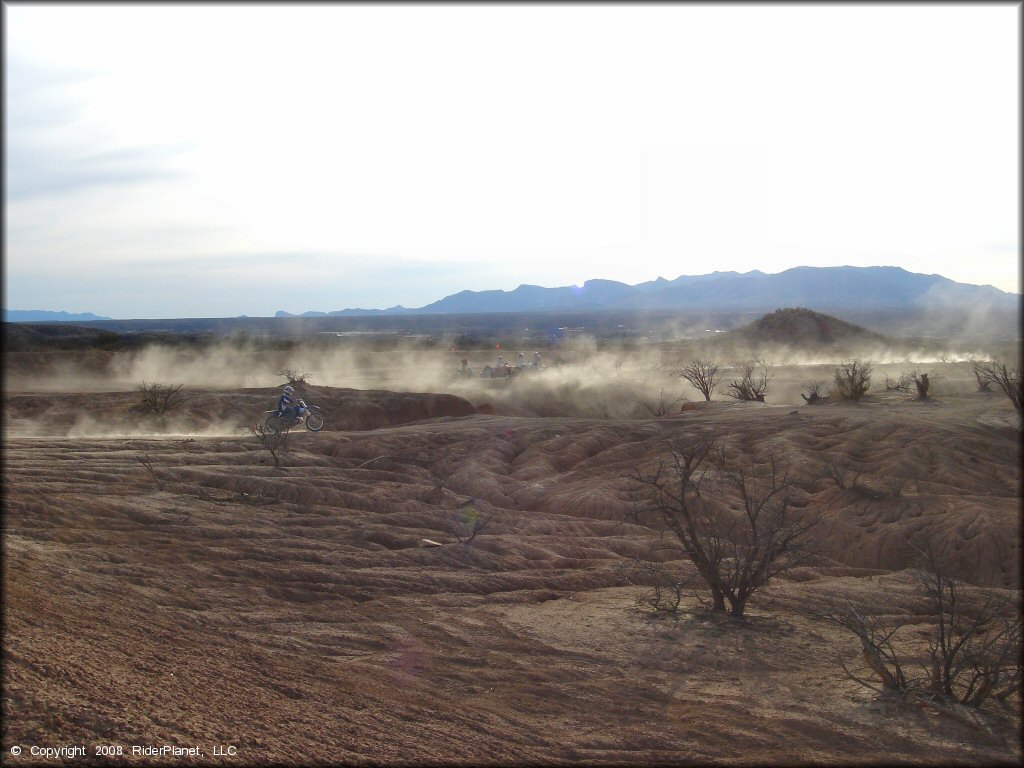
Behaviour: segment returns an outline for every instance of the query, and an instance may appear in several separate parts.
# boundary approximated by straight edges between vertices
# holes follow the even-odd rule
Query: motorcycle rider
[[[278,403],[277,408],[282,414],[282,418],[293,419],[297,417],[302,411],[301,405],[297,404],[297,398],[292,397],[295,391],[291,385],[286,385],[283,390]]]
[[[517,358],[515,365],[516,369],[521,369],[527,367],[527,363],[524,352],[520,351]]]

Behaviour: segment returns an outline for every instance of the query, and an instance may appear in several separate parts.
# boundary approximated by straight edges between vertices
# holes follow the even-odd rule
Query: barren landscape
[[[872,679],[858,635],[825,616],[839,601],[880,622],[904,622],[894,640],[915,670],[936,623],[921,592],[919,551],[931,547],[939,564],[959,579],[963,605],[1004,598],[1020,616],[1020,414],[1000,390],[980,391],[969,358],[1014,355],[1015,342],[917,347],[866,337],[744,348],[752,339],[608,344],[582,334],[541,350],[545,367],[503,379],[457,378],[461,358],[478,372],[500,353],[513,361],[520,348],[490,342],[468,349],[447,338],[384,344],[329,335],[288,345],[224,338],[201,344],[64,348],[27,344],[4,354],[4,754],[10,764],[59,763],[59,758],[28,756],[29,747],[85,746],[85,761],[110,764],[168,763],[172,757],[132,756],[131,746],[199,747],[200,754],[172,758],[182,764],[896,763],[986,765],[1020,764],[1020,662],[1011,693],[977,707],[870,690],[853,678]],[[682,574],[692,567],[673,537],[640,524],[638,483],[671,449],[711,439],[727,447],[735,464],[762,467],[773,455],[789,467],[789,504],[799,519],[819,519],[808,535],[815,555],[754,593],[742,617],[709,610],[707,589],[690,581],[675,612],[651,610],[650,588],[629,566],[648,562]],[[274,456],[251,430],[277,402],[286,371],[298,375],[298,393],[328,417],[323,432],[294,429]],[[872,387],[862,399],[805,401],[808,382],[831,383],[837,365],[854,358],[873,361]],[[735,359],[756,354],[771,375],[764,403],[726,397]],[[722,386],[708,401],[675,370],[691,358],[716,356],[726,365]],[[140,385],[184,386],[164,415],[140,408]],[[927,399],[887,386],[908,370],[927,371],[934,385]],[[12,744],[26,751],[17,763],[8,756]]]

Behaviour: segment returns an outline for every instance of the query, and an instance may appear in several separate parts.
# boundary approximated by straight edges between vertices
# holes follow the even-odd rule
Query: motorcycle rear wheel
[[[286,429],[283,419],[279,416],[271,415],[264,421],[264,426],[267,431],[274,433],[280,432]]]

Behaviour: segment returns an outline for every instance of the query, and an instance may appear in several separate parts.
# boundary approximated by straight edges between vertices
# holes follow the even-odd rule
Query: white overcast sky
[[[794,266],[889,265],[1019,293],[1019,6],[1009,5],[265,5],[65,5],[5,3],[5,307],[93,312],[119,318],[257,315],[355,307],[420,306],[460,290],[569,285],[600,277],[629,283],[723,270],[778,272]]]

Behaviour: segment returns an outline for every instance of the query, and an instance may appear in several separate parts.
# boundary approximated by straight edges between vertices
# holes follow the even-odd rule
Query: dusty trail
[[[836,589],[866,606],[913,588],[904,539],[936,534],[945,558],[964,567],[975,584],[1020,589],[1020,443],[1009,406],[993,399],[951,394],[939,405],[904,402],[795,408],[717,402],[658,419],[482,414],[460,397],[321,389],[314,400],[338,416],[324,432],[297,434],[281,468],[248,437],[203,432],[226,412],[236,419],[262,408],[272,390],[202,393],[184,413],[181,434],[87,437],[29,431],[16,397],[4,446],[4,744],[108,743],[201,745],[207,756],[194,763],[518,763],[843,762],[995,763],[1022,758],[1018,742],[953,723],[935,729],[933,716],[918,710],[899,717],[843,677],[834,658],[856,659],[856,641],[800,611]],[[710,432],[751,459],[778,448],[794,468],[806,509],[822,509],[827,521],[818,539],[829,559],[755,599],[745,622],[724,623],[694,611],[673,622],[647,619],[634,608],[639,589],[624,586],[619,563],[656,545],[653,535],[623,520],[632,500],[625,475],[662,455],[666,438],[689,439]],[[448,523],[467,503],[493,519],[470,545],[455,542]],[[820,465],[841,458],[861,470],[858,488],[841,488],[821,476]],[[107,393],[100,407],[130,417],[131,393]],[[58,396],[33,395],[33,412],[62,413]],[[237,757],[211,757],[217,744],[238,747]]]

